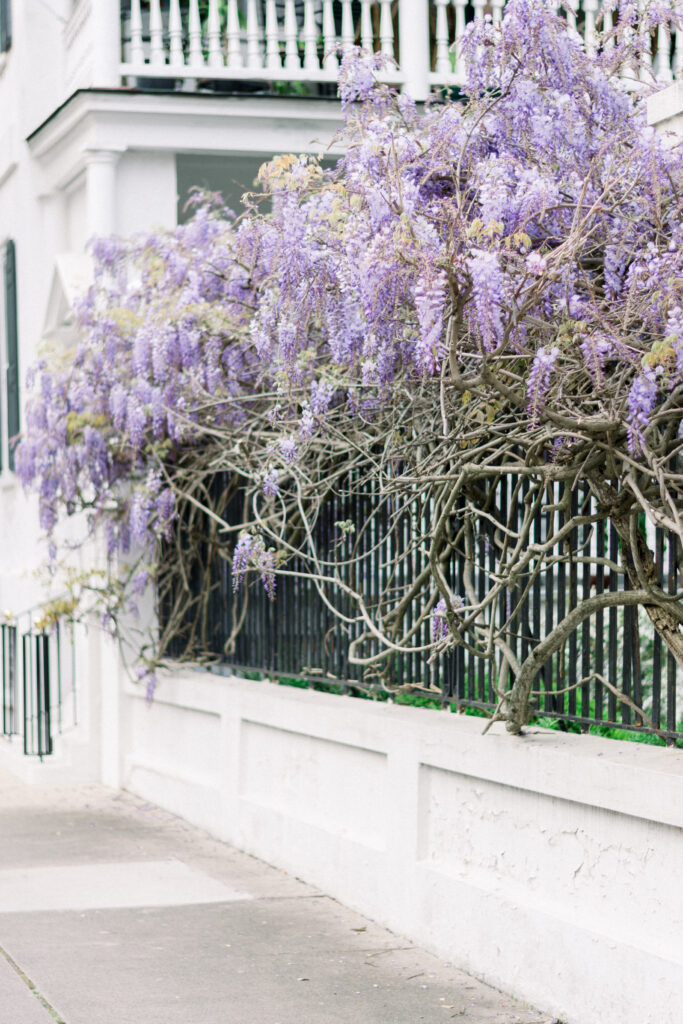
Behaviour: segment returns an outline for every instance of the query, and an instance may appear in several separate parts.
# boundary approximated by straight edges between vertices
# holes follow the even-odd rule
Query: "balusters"
[[[644,78],[647,82],[651,76],[647,73],[652,71],[653,65],[653,59],[651,45],[649,49],[643,51],[642,56],[642,66],[643,70],[639,69],[638,77],[642,80]]]
[[[563,5],[561,9],[565,12],[566,20],[568,26],[576,31],[577,22],[575,10],[571,7]]]
[[[204,62],[202,50],[202,39],[201,22],[199,14],[198,0],[190,0],[189,6],[188,25],[189,53],[189,63],[191,66],[202,65]]]
[[[351,6],[351,0],[342,0],[341,44],[343,48],[352,47],[354,42],[354,27]]]
[[[594,54],[596,49],[596,15],[598,4],[598,0],[583,0],[583,7],[585,22],[584,28],[585,48],[586,52],[590,54]]]
[[[455,32],[456,54],[456,69],[460,75],[460,79],[464,79],[465,65],[464,59],[459,48],[466,26],[466,12],[467,0],[454,0],[455,12]]]
[[[614,37],[610,34],[613,27],[613,19],[612,12],[607,12],[603,10],[601,14],[601,34],[604,36],[610,36],[603,42],[603,49],[607,52],[613,51],[614,46]]]
[[[338,50],[359,43],[366,52],[378,51],[388,58],[395,59],[395,0],[358,0],[356,6],[349,0],[301,0],[181,0],[151,0],[143,5],[149,13],[149,44],[143,41],[142,0],[130,0],[130,42],[127,59],[134,65],[149,62],[150,66],[233,68],[270,72],[269,77],[280,71],[317,73],[323,68],[332,79],[339,67]],[[469,3],[480,21],[488,12],[496,25],[501,21],[505,0],[433,0],[433,73],[439,81],[453,80],[454,66],[459,82],[464,78],[464,62],[459,53],[454,56],[452,51],[461,41],[466,28],[466,11]],[[683,44],[674,51],[663,27],[657,33],[656,69],[662,80],[670,82],[683,62]],[[587,49],[594,45],[596,16],[599,0],[583,0]],[[576,27],[576,14],[567,10],[568,25]],[[147,14],[143,34],[147,35]]]
[[[475,20],[480,21],[484,18],[484,12],[487,0],[472,0],[472,4],[474,8],[474,16]],[[465,69],[463,64],[459,69],[461,76],[461,80],[464,80],[465,76]]]
[[[622,80],[627,84],[627,88],[634,88],[637,82],[642,79],[642,70],[640,66],[640,62],[637,57],[627,56],[623,58],[619,68],[619,74]],[[622,38],[624,44],[623,48],[628,50],[635,43],[636,32],[630,25],[624,29]],[[646,74],[646,79],[649,80],[650,76]],[[647,67],[647,61],[644,62]]]
[[[257,0],[248,0],[247,7],[247,64],[248,68],[262,68],[263,61],[262,37],[258,19]]]
[[[659,80],[666,82],[671,82],[673,78],[670,61],[670,46],[671,40],[663,26],[659,25],[657,31],[657,59],[658,63],[657,70],[657,76]]]
[[[637,64],[635,66],[628,69],[634,78],[641,80],[650,81],[653,66],[652,43],[651,36],[648,36],[648,46],[643,48],[640,64],[642,67]],[[636,5],[640,12],[642,12],[647,0],[636,0]],[[637,30],[634,26],[630,32],[631,37],[635,40],[637,35]]]
[[[674,56],[674,76],[676,80],[683,78],[683,32],[679,29],[676,33],[676,42]]]
[[[237,5],[237,0],[228,0],[226,29],[227,39],[227,66],[233,68],[241,68],[243,63],[241,43],[239,17]],[[215,22],[216,45],[212,46],[211,37],[209,35],[209,63],[223,64],[220,48],[220,26],[218,14],[217,0],[211,0],[216,11]]]
[[[651,36],[648,36],[648,44],[646,48],[644,46],[641,58],[641,62],[642,67],[637,66],[631,69],[634,78],[647,81],[651,80],[651,76],[653,65],[652,42]],[[637,0],[637,6],[640,12],[643,10],[645,0]],[[636,31],[634,27],[631,31],[634,40],[636,37]]]
[[[361,45],[364,50],[374,51],[374,33],[372,23],[371,7],[372,5],[371,0],[361,0],[361,19],[360,23]]]
[[[502,19],[502,11],[504,6],[505,0],[491,0],[492,16],[492,21],[494,25],[499,25]]]
[[[207,59],[208,65],[212,67],[223,66],[223,56],[221,44],[221,32],[220,17],[218,7],[218,0],[209,0],[209,4],[206,29],[206,37]],[[237,57],[240,58],[239,39],[239,26],[236,5],[236,0],[228,0],[228,10],[227,14],[228,26],[228,58],[229,64],[235,55],[233,49],[235,43],[237,47]],[[231,33],[231,22],[233,34],[236,28],[236,38]]]
[[[144,53],[142,41],[142,23],[140,5],[140,0],[131,0],[130,29],[131,34],[130,55],[130,61],[134,64],[140,64],[144,63]]]
[[[394,57],[394,33],[391,6],[393,0],[379,0],[381,8],[380,19],[380,49],[381,53],[392,58]]]
[[[436,8],[436,21],[435,34],[436,50],[435,71],[439,74],[448,74],[451,70],[449,50],[449,44],[448,21],[446,8],[451,0],[435,0]]]
[[[290,69],[299,69],[301,65],[298,53],[296,10],[295,9],[294,0],[285,0],[284,25],[285,57],[285,68]]]
[[[182,20],[180,11],[179,0],[170,0],[168,33],[169,35],[169,63],[172,65],[182,65],[184,62],[183,49],[183,31]]]
[[[281,70],[282,66],[279,50],[279,29],[275,4],[275,0],[266,0],[266,22],[265,26],[266,36],[266,64],[268,69],[276,69]]]
[[[163,45],[163,29],[160,2],[160,0],[150,0],[150,13],[149,17],[150,35],[150,59],[149,63],[152,65],[161,65],[165,64],[165,57]]]
[[[303,65],[305,69],[318,70],[319,66],[317,52],[317,30],[315,21],[314,0],[304,0],[304,21],[302,37],[304,46],[304,56]]]
[[[338,59],[336,53],[337,43],[333,7],[333,0],[323,0],[323,34],[324,56],[323,65],[326,70],[336,71],[338,67]]]

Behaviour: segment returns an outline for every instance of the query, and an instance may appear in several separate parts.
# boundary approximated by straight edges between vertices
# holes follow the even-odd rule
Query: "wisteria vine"
[[[55,537],[65,516],[84,512],[90,533],[103,533],[109,558],[134,562],[127,585],[117,584],[119,611],[152,579],[172,611],[154,658],[160,658],[182,623],[190,654],[202,652],[202,589],[188,583],[201,548],[230,561],[237,590],[251,573],[276,600],[277,576],[290,572],[295,553],[348,632],[351,662],[380,678],[397,653],[418,649],[432,659],[458,643],[488,660],[499,682],[500,714],[517,733],[528,715],[529,692],[544,659],[566,640],[568,625],[560,623],[521,665],[509,646],[513,607],[502,624],[496,615],[501,591],[530,585],[552,547],[533,549],[529,532],[551,482],[571,493],[578,481],[588,485],[622,538],[624,578],[682,665],[681,604],[661,592],[646,537],[632,527],[642,513],[681,536],[679,456],[683,385],[683,164],[681,151],[646,127],[643,96],[615,73],[628,65],[638,76],[652,31],[681,25],[676,5],[651,5],[633,21],[631,4],[603,25],[608,37],[598,56],[588,56],[578,35],[541,0],[510,0],[499,27],[486,20],[471,22],[462,46],[469,79],[458,101],[437,96],[423,108],[375,81],[380,58],[348,50],[341,67],[344,158],[333,172],[308,157],[278,157],[262,168],[256,193],[238,217],[206,200],[186,226],[129,240],[101,239],[94,244],[95,282],[78,309],[82,339],[71,359],[47,357],[33,370],[33,390],[16,464],[24,483],[39,492],[42,526]],[[326,501],[351,479],[373,488],[383,513],[419,502],[422,525],[393,557],[421,567],[413,578],[369,596],[346,571],[356,556],[352,544],[332,555],[316,547],[313,527]],[[466,604],[452,590],[446,567],[454,553],[476,565],[478,517],[497,521],[494,581],[484,596],[470,590]],[[513,525],[499,503],[500,481],[525,479],[524,515]],[[240,523],[223,516],[236,493],[243,495]],[[197,613],[188,635],[188,607]]]

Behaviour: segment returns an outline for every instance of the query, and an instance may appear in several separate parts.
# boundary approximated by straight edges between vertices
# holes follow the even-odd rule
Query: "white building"
[[[43,560],[35,501],[24,496],[13,474],[9,439],[21,428],[22,383],[44,340],[72,339],[71,302],[88,282],[87,239],[96,234],[123,234],[177,223],[191,185],[221,189],[231,202],[250,186],[260,162],[277,152],[325,151],[341,120],[335,93],[335,44],[359,42],[399,58],[392,79],[423,100],[433,85],[457,85],[462,73],[448,47],[472,13],[500,16],[502,0],[247,0],[0,0],[0,248],[4,285],[0,292],[0,609],[13,613],[15,629],[2,629],[3,720],[0,758],[28,778],[57,781],[96,779],[130,788],[249,850],[297,873],[356,907],[510,991],[581,1024],[674,1024],[680,1017],[683,947],[680,836],[683,825],[683,766],[677,753],[582,737],[541,736],[535,744],[494,734],[482,740],[475,721],[422,713],[351,701],[185,671],[166,680],[152,709],[121,671],[117,653],[96,628],[79,634],[74,680],[66,637],[60,654],[62,733],[55,698],[57,653],[51,640],[54,753],[42,762],[24,756],[24,712],[32,712],[28,750],[46,749],[47,727],[40,687],[22,697],[23,662],[29,683],[45,681],[42,640],[27,634],[43,591],[33,573]],[[680,129],[683,118],[683,85],[680,81],[654,99],[651,122]],[[591,29],[598,0],[582,0],[583,21]],[[666,65],[658,73],[671,79],[677,68]]]

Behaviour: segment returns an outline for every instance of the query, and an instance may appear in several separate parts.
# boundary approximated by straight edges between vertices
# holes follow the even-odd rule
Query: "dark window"
[[[19,433],[20,423],[18,348],[17,319],[16,256],[15,242],[9,241],[5,248],[4,268],[5,306],[6,379],[6,419],[8,446],[8,464],[10,469],[14,469],[14,440]]]
[[[0,0],[0,52],[5,52],[10,49],[12,40],[11,21],[11,0]]]
[[[272,159],[271,153],[255,154],[226,154],[221,156],[204,154],[177,154],[176,161],[178,203],[177,214],[178,224],[185,224],[192,216],[195,208],[186,206],[192,188],[197,187],[210,192],[219,192],[228,207],[238,214],[243,213],[241,198],[244,192],[261,192],[255,181],[262,164]],[[324,169],[335,168],[338,158],[325,156],[321,162]],[[270,208],[270,200],[261,204],[260,209],[265,212]]]
[[[255,180],[261,165],[270,158],[269,154],[227,154],[223,156],[203,154],[181,154],[176,157],[177,182],[178,188],[178,223],[186,223],[194,213],[193,207],[185,208],[192,187],[197,187],[212,192],[220,192],[226,204],[238,215],[242,210],[241,197],[245,192],[256,190]]]

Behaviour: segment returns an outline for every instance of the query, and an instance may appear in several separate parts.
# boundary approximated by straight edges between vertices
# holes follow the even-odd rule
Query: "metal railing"
[[[10,736],[18,732],[18,706],[19,702],[18,687],[17,656],[17,627],[4,622],[0,627],[2,646],[2,717],[3,735]]]
[[[505,0],[145,0],[121,0],[121,75],[132,84],[152,80],[166,81],[170,87],[186,83],[245,82],[284,82],[335,83],[338,69],[337,48],[355,45],[383,54],[395,61],[395,69],[384,73],[385,80],[405,84],[415,99],[425,99],[431,87],[462,85],[466,72],[456,46],[470,20],[490,15],[494,23],[501,19]],[[661,28],[652,37],[652,63],[659,80],[666,82],[680,76],[683,66],[683,48]],[[558,11],[582,35],[589,50],[593,47],[600,0],[581,0],[572,10],[558,4]]]
[[[683,689],[677,665],[641,608],[610,607],[596,612],[573,632],[563,647],[545,665],[536,683],[535,714],[586,730],[591,725],[657,734],[669,744],[683,737]],[[365,629],[361,622],[343,625],[324,602],[303,558],[295,557],[286,566],[303,576],[278,576],[276,601],[270,602],[257,575],[235,595],[229,559],[215,557],[204,633],[210,650],[231,666],[351,687],[373,685],[373,673],[348,663],[349,644]],[[378,491],[349,484],[347,490],[334,496],[322,510],[312,533],[327,572],[362,591],[368,608],[385,612],[427,564],[415,537],[429,534],[430,512],[417,498],[397,509]],[[515,657],[521,662],[570,610],[594,595],[629,587],[617,532],[605,520],[575,529],[568,543],[546,552],[543,565],[531,562],[528,576],[499,597],[495,616]],[[401,688],[419,687],[461,707],[493,710],[498,700],[490,661],[459,646],[430,664],[421,652],[393,655],[384,668],[383,685]],[[450,587],[467,605],[466,572],[480,601],[499,572],[500,527],[514,532],[522,520],[524,488],[518,507],[507,507],[517,481],[504,478],[495,492],[499,518],[473,517],[473,556],[467,566],[464,547],[459,547],[447,566]],[[682,574],[680,545],[672,534],[648,528],[648,540],[655,553],[659,587],[676,594]],[[541,545],[566,522],[556,485],[549,484],[545,508],[532,525],[532,542]],[[570,511],[597,512],[596,500],[576,488]],[[427,617],[411,641],[416,648],[430,643],[431,618]],[[242,497],[227,508],[226,519],[236,525],[241,521]],[[333,599],[346,617],[354,618],[351,603],[337,592]],[[227,654],[225,646],[245,607],[244,623]],[[355,532],[343,540],[338,527],[343,520],[356,524]],[[420,611],[415,603],[407,611],[407,628],[416,622]],[[170,653],[181,654],[184,638],[180,635]],[[456,521],[473,512],[462,507],[455,514]],[[380,650],[371,640],[365,654]],[[395,560],[396,551],[408,553]]]
[[[22,741],[24,754],[42,758],[54,753],[54,738],[66,728],[77,724],[77,707],[73,631],[67,628],[71,635],[64,638],[65,627],[58,624],[50,632],[33,627],[29,622],[24,630],[15,622],[5,622],[0,627],[2,659],[2,733],[7,739],[17,735]]]

